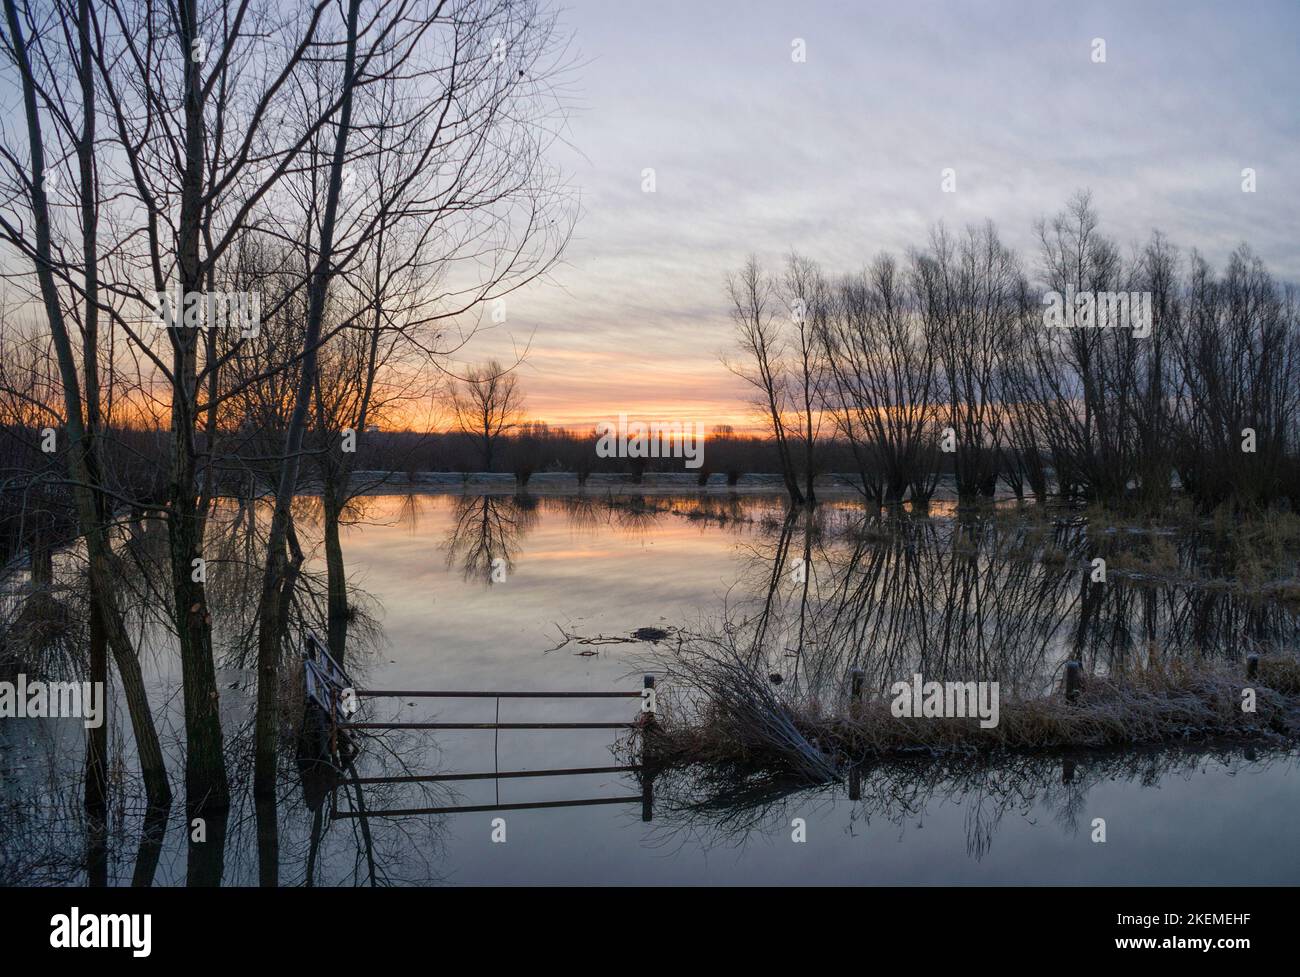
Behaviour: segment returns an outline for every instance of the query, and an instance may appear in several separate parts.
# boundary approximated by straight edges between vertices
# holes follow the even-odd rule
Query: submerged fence
[[[654,728],[656,712],[654,676],[644,675],[642,690],[590,691],[400,690],[354,689],[347,674],[337,665],[317,637],[310,633],[305,640],[304,661],[307,695],[330,721],[330,748],[336,752],[339,734],[396,730],[491,730],[496,735],[502,730],[610,730]],[[634,722],[351,722],[347,704],[357,700],[381,698],[494,699],[498,718],[501,700],[549,700],[641,699],[641,708]],[[637,774],[641,792],[633,795],[551,801],[435,806],[373,810],[335,810],[335,817],[390,817],[578,807],[641,802],[644,822],[653,819],[653,772],[643,763],[634,765],[561,767],[539,770],[492,771],[367,777],[354,776],[350,782],[355,785],[408,784],[512,780],[608,774]]]

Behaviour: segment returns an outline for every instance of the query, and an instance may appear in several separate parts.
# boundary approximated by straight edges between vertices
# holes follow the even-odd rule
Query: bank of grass
[[[1184,585],[1300,605],[1300,514],[1279,510],[1245,511],[1223,507],[1208,516],[1198,512],[1187,498],[1176,498],[1158,512],[1118,509],[1097,504],[1080,506],[1053,499],[1044,504],[1005,500],[964,509],[961,519],[983,521],[1004,534],[1014,534],[1019,542],[1017,554],[1050,567],[1061,567],[1078,558],[1063,541],[1077,537],[1090,557],[1105,557],[1108,571],[1120,578]],[[888,521],[870,520],[856,533],[860,539],[884,541],[890,537]],[[958,541],[957,550],[970,549],[970,541]]]
[[[1268,513],[1251,520],[1232,523],[1209,521],[1190,526],[1182,524],[1105,536],[1090,521],[1089,531],[1098,542],[1097,552],[1107,558],[1108,568],[1126,576],[1143,577],[1291,603],[1300,602],[1300,518],[1290,513]]]
[[[1260,658],[1257,677],[1247,682],[1244,665],[1161,659],[1086,678],[1078,700],[1068,703],[1061,692],[1036,698],[1000,697],[999,723],[983,729],[977,719],[900,718],[893,715],[887,696],[852,702],[842,693],[829,705],[825,696],[781,694],[763,670],[716,643],[704,646],[688,646],[669,669],[668,683],[686,682],[692,692],[668,708],[652,734],[639,733],[637,745],[648,762],[662,766],[714,763],[785,773],[813,783],[837,779],[846,766],[867,761],[912,755],[983,754],[1142,746],[1204,738],[1258,740],[1282,743],[1300,742],[1300,660],[1283,654]],[[1247,688],[1253,690],[1254,712],[1243,710]]]

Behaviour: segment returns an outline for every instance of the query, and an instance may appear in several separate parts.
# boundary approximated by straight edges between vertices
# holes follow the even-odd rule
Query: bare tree
[[[138,0],[83,4],[80,33],[61,30],[74,0],[58,0],[59,21],[39,17],[15,0],[13,13],[35,40],[6,47],[38,54],[39,70],[27,72],[35,114],[54,120],[63,185],[94,186],[94,205],[75,222],[49,219],[44,261],[30,193],[5,193],[0,234],[61,292],[64,316],[76,308],[83,350],[98,347],[144,425],[169,431],[162,478],[145,478],[112,497],[116,505],[160,507],[169,533],[171,623],[178,635],[186,718],[186,785],[190,802],[225,805],[228,793],[204,561],[206,527],[214,498],[236,474],[246,494],[274,484],[276,508],[268,538],[266,589],[286,599],[293,584],[293,532],[287,500],[297,491],[306,430],[321,383],[316,361],[334,339],[374,318],[431,362],[464,344],[483,305],[543,275],[558,257],[573,226],[572,196],[545,158],[564,113],[553,85],[567,54],[553,15],[528,0],[378,0],[363,7],[320,0],[289,7],[267,0],[162,3]],[[159,325],[155,296],[256,295],[272,275],[278,280],[261,318],[274,326],[269,341],[187,313]],[[367,268],[402,269],[423,293],[416,314],[393,316],[394,289],[380,302],[358,301]],[[266,599],[264,697],[276,691],[287,619]],[[29,183],[24,151],[4,144],[0,154],[20,190]],[[81,398],[88,408],[85,445],[94,445],[94,399],[102,385],[92,377]],[[278,730],[264,698],[262,742]],[[369,260],[381,238],[398,260]],[[93,453],[81,482],[98,492]],[[93,182],[74,178],[93,154]],[[263,748],[260,784],[269,782],[269,752]]]
[[[786,361],[786,343],[772,307],[777,303],[776,285],[762,269],[756,256],[751,255],[738,273],[728,276],[726,283],[742,362],[723,361],[727,368],[757,389],[757,407],[765,417],[777,446],[783,478],[792,503],[802,504],[805,498],[799,485],[791,450],[787,416],[790,404],[789,380]]]
[[[472,438],[481,450],[485,470],[492,471],[494,448],[500,438],[518,426],[524,418],[524,400],[516,374],[494,359],[485,363],[471,367],[457,383],[452,396],[452,405],[456,424],[461,431]]]
[[[804,499],[810,506],[816,502],[814,483],[818,471],[817,443],[820,436],[827,381],[826,347],[822,339],[831,314],[832,299],[830,286],[815,262],[792,251],[787,258],[783,286],[792,332],[790,357],[794,407],[793,425],[803,449]]]
[[[1259,259],[1243,246],[1233,253],[1222,276],[1216,277],[1203,259],[1193,254],[1184,311],[1174,339],[1179,378],[1176,406],[1177,468],[1182,484],[1206,511],[1224,505],[1236,509],[1262,508],[1298,493],[1289,477],[1299,448],[1297,426],[1300,413],[1300,321],[1293,292],[1277,286]]]
[[[936,342],[945,402],[941,408],[943,420],[955,435],[954,470],[958,499],[966,503],[978,496],[992,497],[997,483],[1007,421],[1002,401],[1001,380],[1013,327],[1021,311],[1024,286],[1015,256],[1001,244],[991,221],[978,228],[969,228],[959,241],[954,243],[941,225],[932,232],[928,251],[914,255],[913,262],[921,315],[926,319],[926,331]]]
[[[833,393],[829,394],[840,432],[849,443],[857,463],[863,495],[876,504],[900,505],[909,492],[914,502],[927,503],[937,481],[932,433],[934,410],[931,399],[939,384],[936,375],[936,345],[917,309],[918,303],[894,257],[880,254],[865,272],[845,278],[838,287],[838,300],[823,332]]]
[[[89,75],[89,4],[79,3],[76,16],[77,42],[70,42],[82,80],[83,98],[92,99],[81,116],[80,128],[63,116],[76,147],[79,169],[84,277],[79,298],[83,301],[81,361],[77,358],[65,315],[65,295],[60,292],[64,266],[55,257],[40,97],[27,37],[33,24],[28,14],[20,14],[16,0],[5,0],[6,34],[2,43],[20,74],[27,133],[30,175],[26,181],[33,227],[31,236],[5,216],[0,221],[7,238],[32,258],[58,364],[64,404],[64,421],[70,443],[67,457],[80,528],[87,546],[92,589],[92,673],[99,682],[107,678],[103,647],[112,648],[127,701],[149,802],[154,808],[170,804],[170,788],[138,661],[117,605],[115,557],[106,530],[96,432],[100,422],[97,329],[99,315],[96,216],[99,204],[93,170],[94,136],[94,87]],[[105,742],[92,740],[89,766],[92,778],[103,778]],[[5,146],[4,157],[21,172],[19,159],[11,148]]]
[[[1035,364],[1030,378],[1033,388],[1022,402],[1037,412],[1035,423],[1051,445],[1054,467],[1063,492],[1095,498],[1122,498],[1133,475],[1136,446],[1132,421],[1137,366],[1131,330],[1091,328],[1046,328],[1040,318],[1023,334],[1034,352]],[[1099,232],[1099,220],[1087,192],[1076,193],[1062,213],[1038,224],[1043,286],[1061,295],[1104,292],[1121,285],[1119,250]]]

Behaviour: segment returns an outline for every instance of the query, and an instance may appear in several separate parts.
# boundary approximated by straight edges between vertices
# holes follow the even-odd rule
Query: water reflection
[[[878,692],[917,671],[932,679],[995,679],[1012,694],[1048,693],[1063,661],[1073,658],[1102,673],[1132,657],[1173,656],[1237,659],[1246,653],[1288,647],[1300,633],[1300,615],[1284,604],[1197,580],[1198,566],[1184,564],[1186,579],[1156,582],[1113,575],[1107,583],[1094,580],[1096,545],[1083,524],[1066,519],[1017,524],[1000,518],[868,517],[825,508],[813,514],[792,511],[781,522],[760,521],[747,548],[749,556],[725,624],[730,640],[797,687],[791,694],[841,691],[849,669],[861,669]]]
[[[455,498],[450,530],[444,543],[447,554],[447,565],[458,567],[465,581],[477,581],[487,586],[505,581],[515,568],[515,562],[520,553],[523,539],[538,519],[538,499],[522,493],[511,496],[484,495]]]
[[[567,845],[598,842],[603,858],[589,865],[588,881],[636,881],[658,872],[666,880],[879,882],[950,878],[995,881],[1071,880],[1071,866],[1087,865],[1098,881],[1194,880],[1201,845],[1236,863],[1235,881],[1286,881],[1298,840],[1285,815],[1300,798],[1300,757],[1292,749],[1187,744],[1118,753],[916,758],[873,764],[846,784],[817,786],[705,766],[663,772],[655,784],[652,818],[647,824],[636,807],[536,814],[562,829]],[[393,885],[469,881],[537,881],[572,868],[574,852],[538,846],[526,813],[506,814],[516,835],[507,858],[486,856],[487,816],[339,817],[339,811],[398,803],[400,798],[346,777],[334,781],[314,809],[286,790],[274,806],[232,807],[228,825],[210,826],[205,846],[185,846],[191,826],[179,817],[144,819],[136,809],[114,805],[108,820],[89,817],[79,805],[5,812],[0,885]],[[1165,852],[1147,874],[1107,857],[1089,841],[1092,817],[1104,814],[1126,849],[1158,850],[1169,839],[1201,838],[1201,844]],[[784,862],[794,819],[802,819],[816,844],[794,865]],[[966,863],[927,864],[955,846]],[[1223,831],[1250,816],[1251,831]],[[454,797],[440,792],[428,799],[446,803]],[[1187,807],[1188,796],[1201,798],[1195,811]],[[1042,849],[1053,851],[1055,860],[1041,861]],[[718,862],[725,852],[744,857]]]
[[[963,811],[965,853],[977,862],[989,854],[1004,818],[1049,818],[1061,836],[1072,839],[1089,832],[1090,797],[1103,785],[1123,785],[1133,793],[1210,772],[1225,785],[1240,775],[1286,777],[1297,769],[1298,754],[1290,748],[1258,749],[1238,746],[1185,744],[1137,750],[1067,754],[1006,755],[991,759],[959,756],[894,759],[857,769],[848,785],[815,786],[750,772],[701,765],[667,772],[658,783],[656,828],[652,842],[660,847],[743,848],[753,841],[786,835],[793,817],[808,819],[832,808],[847,834],[883,824],[902,831],[908,823],[921,825],[928,813],[947,806]]]
[[[615,688],[637,679],[640,661],[672,650],[633,637],[657,630],[725,628],[794,695],[841,694],[849,669],[862,668],[878,690],[915,670],[935,679],[989,677],[1022,695],[1050,691],[1063,659],[1077,657],[1099,672],[1135,656],[1228,657],[1295,643],[1300,636],[1296,607],[1223,585],[1233,568],[1196,538],[1175,540],[1177,573],[1161,578],[1116,573],[1104,587],[1091,581],[1092,559],[1146,546],[1145,538],[1096,534],[1069,513],[1023,519],[997,512],[869,513],[831,502],[810,513],[734,493],[682,496],[593,492],[567,496],[515,494],[379,496],[361,499],[349,515],[349,667],[359,683],[400,688]],[[482,822],[465,817],[341,817],[341,812],[443,806],[463,801],[462,790],[411,779],[437,771],[495,769],[534,769],[556,766],[557,741],[543,737],[505,742],[398,730],[357,743],[357,755],[341,768],[302,720],[301,688],[286,681],[282,785],[275,798],[254,804],[247,789],[256,599],[266,513],[253,504],[232,505],[212,520],[208,547],[228,760],[236,801],[228,810],[204,811],[201,833],[191,805],[148,813],[130,774],[130,728],[114,709],[112,789],[105,813],[89,816],[80,805],[85,731],[75,724],[0,720],[0,884],[376,885],[498,878],[483,845]],[[1235,746],[1192,750],[898,762],[857,769],[846,784],[816,789],[715,767],[664,772],[654,785],[653,822],[643,829],[639,812],[521,813],[536,830],[552,825],[548,846],[512,845],[519,878],[544,879],[565,846],[597,843],[618,855],[588,878],[629,878],[666,850],[687,851],[673,879],[700,879],[697,856],[713,847],[785,841],[792,817],[818,819],[837,836],[871,824],[900,826],[956,810],[965,857],[983,861],[1019,818],[1041,819],[1061,845],[1074,836],[1089,797],[1117,789],[1119,813],[1149,808],[1160,789],[1195,778],[1207,838],[1215,832],[1215,806],[1248,801],[1260,791],[1295,802],[1295,754],[1276,748],[1246,758]],[[128,618],[146,659],[172,770],[182,747],[165,589],[167,538],[160,521],[140,511],[124,525],[121,547],[132,569]],[[3,597],[4,669],[54,677],[83,675],[84,587],[9,588]],[[295,632],[324,627],[325,581],[319,558],[319,506],[305,498],[294,508],[298,543],[308,557],[291,615]],[[553,645],[556,621],[569,633],[627,636],[594,655],[541,654]],[[1295,852],[1297,838],[1265,832],[1222,840],[1248,863],[1264,849]],[[609,776],[595,786],[605,795],[636,794],[636,777]],[[609,765],[609,740],[595,738],[575,765]],[[778,880],[781,870],[754,865],[735,872],[735,881]],[[586,784],[558,783],[549,797],[584,795]]]

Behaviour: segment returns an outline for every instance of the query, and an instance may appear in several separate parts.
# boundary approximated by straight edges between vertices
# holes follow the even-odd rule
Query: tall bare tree
[[[456,383],[452,396],[452,406],[456,423],[460,430],[474,440],[481,451],[485,470],[492,470],[495,446],[502,437],[514,429],[523,421],[525,406],[523,394],[515,370],[505,368],[498,360],[493,359],[481,364],[471,366]]]
[[[788,415],[791,396],[787,361],[787,341],[777,317],[776,306],[780,301],[776,284],[762,268],[756,256],[752,254],[738,273],[728,275],[726,285],[732,308],[732,318],[736,328],[736,343],[740,353],[740,361],[724,359],[724,365],[756,390],[756,406],[766,420],[776,444],[784,481],[792,503],[801,504],[806,500],[799,484],[791,447]]]
[[[64,404],[64,421],[70,442],[67,458],[80,529],[86,542],[93,595],[91,601],[93,674],[98,681],[107,681],[106,665],[101,656],[105,645],[112,649],[124,689],[150,805],[160,807],[170,803],[170,788],[136,653],[125,629],[117,599],[115,559],[105,522],[106,506],[98,473],[102,470],[95,435],[100,420],[97,334],[99,314],[98,247],[95,216],[99,207],[94,169],[94,87],[89,77],[89,4],[77,5],[77,41],[69,42],[81,74],[83,98],[91,100],[80,117],[80,130],[65,116],[54,115],[69,127],[69,135],[77,148],[83,255],[81,292],[83,341],[79,363],[65,315],[67,297],[60,289],[71,269],[55,256],[40,90],[30,54],[32,20],[26,8],[20,13],[16,0],[5,0],[7,32],[3,43],[20,76],[27,134],[30,174],[27,184],[33,228],[31,237],[7,217],[0,217],[6,237],[32,259],[58,363]],[[91,740],[90,777],[103,778],[104,740]],[[13,149],[6,146],[3,155],[13,166],[20,163]],[[58,102],[48,98],[44,100],[47,112]],[[92,807],[103,800],[92,796]]]

